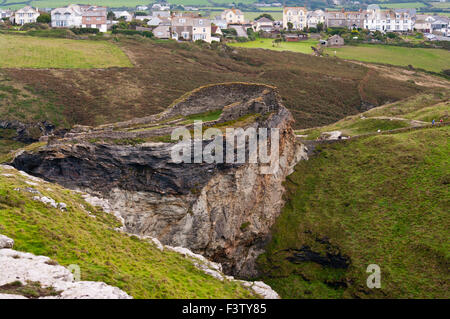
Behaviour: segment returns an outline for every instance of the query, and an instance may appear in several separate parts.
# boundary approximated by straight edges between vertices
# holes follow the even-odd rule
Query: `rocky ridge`
[[[227,83],[199,88],[177,100],[168,110],[158,115],[94,128],[86,127],[77,127],[61,139],[49,138],[48,145],[33,151],[20,152],[11,162],[13,166],[30,174],[69,188],[81,190],[107,200],[111,211],[119,212],[124,221],[124,228],[129,233],[157,238],[165,245],[185,247],[215,262],[222,264],[225,273],[243,278],[257,275],[255,261],[270,236],[270,229],[283,205],[283,182],[298,161],[307,158],[305,146],[297,142],[291,126],[293,122],[291,114],[282,104],[276,88],[264,85],[243,83]],[[279,157],[273,174],[261,174],[262,164],[243,163],[239,164],[217,163],[174,163],[170,157],[172,145],[165,136],[178,127],[192,128],[192,121],[185,121],[190,116],[215,111],[221,111],[218,120],[207,121],[204,126],[221,128],[232,127],[275,128],[280,130]]]

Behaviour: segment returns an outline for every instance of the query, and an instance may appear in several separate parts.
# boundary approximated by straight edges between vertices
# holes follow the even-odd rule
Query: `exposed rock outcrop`
[[[51,134],[55,129],[54,125],[46,121],[42,122],[32,123],[24,123],[17,121],[0,121],[0,129],[10,129],[15,130],[17,135],[13,138],[16,140],[25,143],[32,143],[38,141],[43,136]]]
[[[6,236],[0,234],[0,249],[7,248],[13,248],[14,244],[14,240]]]
[[[167,245],[186,247],[224,266],[224,273],[247,277],[256,275],[255,259],[262,251],[269,237],[269,232],[283,205],[283,188],[282,183],[298,161],[306,156],[306,148],[297,142],[291,126],[293,119],[289,111],[283,106],[275,88],[265,85],[232,83],[208,86],[185,95],[164,113],[146,118],[94,128],[72,131],[64,139],[51,141],[48,146],[32,152],[22,152],[12,162],[13,166],[28,173],[73,189],[79,189],[106,199],[111,210],[120,213],[124,220],[126,232],[155,237]],[[207,122],[208,126],[224,127],[233,125],[243,127],[279,129],[279,159],[274,160],[273,174],[261,174],[262,169],[267,164],[255,163],[175,163],[171,157],[172,143],[157,143],[152,140],[155,134],[166,134],[181,125],[175,120],[173,125],[167,125],[173,118],[216,110],[222,111],[218,120]],[[150,139],[122,146],[105,140],[108,136],[128,140],[135,138]],[[131,128],[158,124],[158,121],[166,121],[159,126],[136,130]]]
[[[1,268],[0,275],[0,288],[5,287],[5,285],[20,282],[21,285],[28,285],[31,283],[39,283],[40,287],[50,289],[54,292],[50,296],[36,297],[42,299],[132,299],[128,294],[116,287],[110,286],[102,282],[80,281],[75,281],[72,272],[68,269],[62,266],[58,265],[49,258],[44,256],[36,256],[30,253],[21,252],[10,249],[0,249],[0,264]],[[1,293],[1,288],[0,291],[0,299],[22,299],[27,298],[19,294]]]

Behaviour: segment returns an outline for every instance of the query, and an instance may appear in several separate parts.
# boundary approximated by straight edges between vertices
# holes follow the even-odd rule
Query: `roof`
[[[288,11],[305,11],[303,12],[307,13],[307,9],[304,7],[284,7],[283,12],[286,13]]]
[[[32,8],[34,7],[29,6],[25,6],[25,7],[18,10],[16,11],[22,13],[32,12],[37,13],[38,11],[39,10]]]
[[[238,9],[233,8],[231,9],[225,9],[224,12],[232,12],[237,15],[243,15],[242,11]]]
[[[273,23],[273,21],[266,17],[262,17],[259,19],[255,21],[261,23],[263,22],[272,23]]]

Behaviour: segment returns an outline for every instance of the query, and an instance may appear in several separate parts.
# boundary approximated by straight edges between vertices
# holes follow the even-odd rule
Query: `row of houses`
[[[203,40],[207,42],[219,40],[213,36],[221,33],[221,29],[235,28],[238,36],[247,37],[247,29],[251,28],[255,31],[261,31],[270,32],[282,28],[286,29],[301,30],[305,28],[316,28],[320,23],[325,27],[333,27],[353,29],[367,29],[371,31],[392,32],[406,32],[414,29],[427,33],[436,33],[446,36],[450,34],[448,17],[439,16],[416,15],[415,9],[402,9],[382,10],[376,5],[369,5],[366,11],[325,11],[321,10],[309,11],[304,7],[283,7],[283,21],[273,21],[265,17],[252,21],[246,21],[244,14],[241,10],[233,8],[224,10],[220,15],[212,19],[202,17],[194,13],[179,13],[171,12],[169,6],[153,5],[150,15],[135,14],[125,11],[112,11],[116,21],[106,19],[108,16],[107,7],[84,5],[68,5],[68,6],[51,10],[51,25],[55,28],[69,28],[73,27],[96,28],[103,32],[105,32],[120,19],[127,21],[137,20],[144,21],[156,37],[189,40]],[[15,12],[7,10],[0,10],[0,18],[7,18],[19,25],[35,22],[40,14],[38,9],[27,6]]]
[[[304,7],[285,7],[283,11],[283,27],[286,28],[290,25],[292,29],[301,30],[305,28],[317,27],[320,22],[326,27],[334,28],[365,29],[372,31],[389,32],[407,32],[415,29],[424,32],[439,32],[445,35],[450,35],[449,24],[449,18],[441,16],[416,15],[416,9],[395,9],[381,10],[378,5],[369,5],[367,10],[351,11],[325,11],[321,10],[309,11]]]

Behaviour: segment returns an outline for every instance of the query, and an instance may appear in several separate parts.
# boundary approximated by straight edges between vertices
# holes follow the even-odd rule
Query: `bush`
[[[38,23],[27,23],[20,27],[20,31],[38,30],[48,30],[49,28],[50,27],[46,24]]]
[[[75,27],[70,29],[73,33],[78,35],[85,34],[96,34],[100,32],[99,29],[95,28],[77,28]]]
[[[144,37],[151,38],[153,37],[153,33],[150,31],[142,31],[123,29],[115,29],[111,31],[113,32],[111,33],[115,34],[134,35],[139,35]]]
[[[70,30],[66,29],[48,29],[46,30],[32,30],[27,32],[26,34],[31,36],[44,37],[66,38],[74,38],[75,36]]]
[[[37,19],[36,21],[39,23],[43,23],[48,24],[51,22],[51,15],[47,13],[42,13]]]

